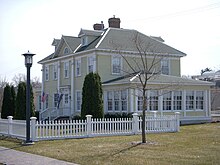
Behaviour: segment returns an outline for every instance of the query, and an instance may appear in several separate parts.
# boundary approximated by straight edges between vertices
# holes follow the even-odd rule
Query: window
[[[88,58],[88,73],[95,72],[96,71],[95,67],[96,68],[95,64],[96,66],[95,62],[96,64],[95,56],[91,56],[89,57]]]
[[[202,91],[196,91],[196,109],[198,109],[203,110],[204,108],[204,92]]]
[[[112,91],[108,91],[107,94],[107,105],[108,111],[112,111],[113,109],[113,105],[112,101],[113,101],[112,95]]]
[[[114,107],[115,111],[119,111],[120,109],[119,100],[120,102],[120,95],[119,91],[114,91]]]
[[[163,96],[163,110],[167,111],[165,110],[171,110],[172,105],[171,104],[172,101],[171,92],[167,93],[165,90],[165,94]]]
[[[49,66],[46,66],[45,69],[45,80],[48,81],[49,79]]]
[[[119,91],[108,91],[107,94],[107,110],[110,111],[127,111],[128,103],[127,90],[123,90]]]
[[[158,110],[158,91],[156,91],[153,90],[151,91],[150,92],[149,106],[150,110]]]
[[[169,70],[170,72],[169,65],[169,60],[165,59],[161,60],[161,73],[167,75],[169,75]]]
[[[55,93],[54,96],[54,107],[57,107],[59,98],[59,94],[57,93]]]
[[[56,80],[57,80],[57,73],[58,69],[57,64],[54,64],[53,67],[53,79]]]
[[[173,110],[182,110],[182,92],[180,91],[174,91],[173,94]]]
[[[127,90],[122,90],[121,93],[121,101],[122,111],[127,111]]]
[[[67,105],[68,105],[69,101],[69,95],[68,94],[64,94],[64,104]]]
[[[69,48],[65,47],[63,54],[64,53],[65,54],[69,54]]]
[[[41,108],[42,96],[40,94],[38,97],[38,110],[41,110]]]
[[[82,46],[86,46],[87,44],[87,37],[85,36],[81,38],[81,42]]]
[[[82,97],[82,92],[80,91],[76,91],[76,109],[77,111],[81,111]]]
[[[68,78],[69,76],[69,62],[64,62],[64,78]]]
[[[76,76],[81,76],[81,57],[80,59],[76,59],[75,70],[76,74],[75,72]]]
[[[186,94],[186,110],[193,110],[194,108],[194,92],[192,91],[187,91]]]
[[[121,72],[121,57],[115,56],[113,57],[112,58],[112,73],[115,74],[120,74]]]

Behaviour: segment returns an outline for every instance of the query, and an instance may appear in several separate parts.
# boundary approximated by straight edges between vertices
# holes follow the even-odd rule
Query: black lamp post
[[[33,61],[33,56],[36,54],[30,53],[29,51],[26,53],[21,55],[24,55],[25,59],[25,65],[27,69],[27,77],[26,94],[26,142],[24,143],[29,144],[33,142],[30,139],[30,107],[31,109],[30,104],[30,69],[32,65]]]

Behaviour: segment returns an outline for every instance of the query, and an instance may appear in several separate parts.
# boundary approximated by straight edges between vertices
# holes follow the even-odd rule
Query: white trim
[[[80,77],[81,76],[82,66],[82,61],[81,57],[76,57],[75,60],[75,77]],[[79,74],[77,74],[77,61],[79,61],[80,66],[79,67]]]
[[[81,112],[82,98],[82,91],[80,90],[76,90],[75,93],[75,111],[77,112]],[[81,94],[81,102],[80,109],[81,110],[77,109],[77,93],[80,92]]]
[[[74,60],[72,57],[71,64],[71,80],[70,91],[71,89],[70,94],[70,105],[71,111],[70,109],[71,113],[70,115],[73,115],[75,110],[74,103],[74,97],[75,99],[74,91],[74,84],[75,86],[74,77],[75,76],[74,73],[75,75],[74,68]]]

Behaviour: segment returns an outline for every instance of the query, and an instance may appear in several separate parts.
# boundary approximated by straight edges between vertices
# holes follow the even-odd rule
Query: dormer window
[[[81,38],[81,42],[82,46],[88,45],[87,44],[87,38],[88,37],[84,36]]]
[[[64,53],[65,54],[69,54],[70,53],[69,48],[65,47],[63,54]]]

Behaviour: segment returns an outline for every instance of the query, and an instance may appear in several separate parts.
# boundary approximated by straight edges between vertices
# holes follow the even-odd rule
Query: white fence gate
[[[140,134],[142,129],[141,126],[142,119],[138,115],[137,113],[133,113],[133,118],[119,118],[109,119],[105,118],[101,119],[93,119],[91,115],[87,115],[85,120],[81,120],[47,121],[43,121],[37,122],[35,116],[31,118],[31,141],[46,140],[58,139],[73,138],[81,138],[101,136],[108,136],[125,135]],[[157,115],[155,111],[154,115],[146,117],[146,133],[176,132],[178,132],[180,127],[179,122],[179,113],[175,113],[175,115]],[[15,136],[22,139],[25,139],[26,126],[25,121],[20,122],[13,120],[10,115],[7,120],[0,119],[0,134],[10,136]]]

